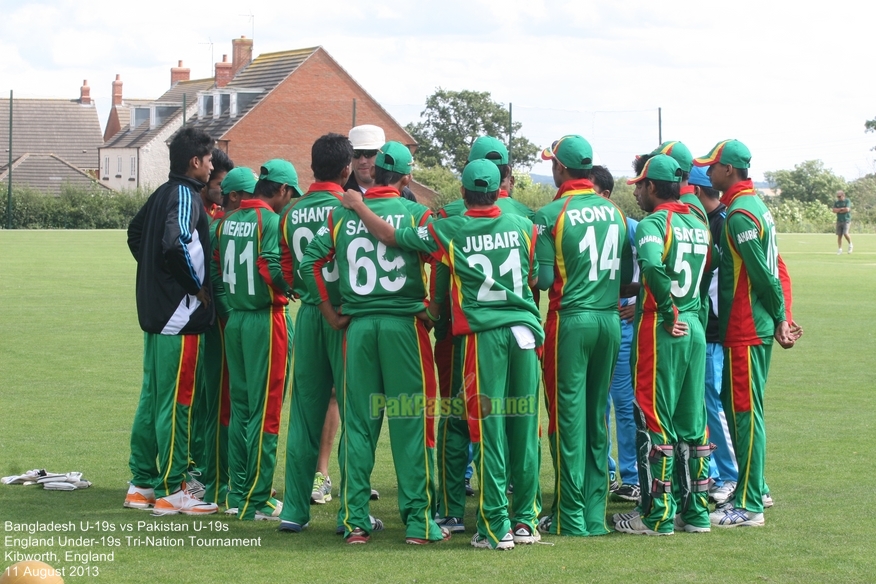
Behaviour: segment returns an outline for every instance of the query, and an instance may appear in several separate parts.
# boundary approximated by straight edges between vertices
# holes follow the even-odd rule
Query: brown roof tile
[[[96,186],[102,189],[107,188],[71,163],[53,154],[25,153],[12,163],[12,177],[13,187],[24,185],[38,191],[53,195],[60,195],[62,186],[66,184],[82,187]],[[5,185],[8,175],[8,170],[4,167],[0,175],[0,181]]]
[[[13,158],[17,158],[26,153],[54,154],[81,169],[95,169],[99,168],[98,149],[102,143],[102,132],[95,105],[81,105],[78,100],[50,99],[13,99]],[[8,159],[9,128],[8,124],[9,98],[0,99],[0,164],[4,169]]]

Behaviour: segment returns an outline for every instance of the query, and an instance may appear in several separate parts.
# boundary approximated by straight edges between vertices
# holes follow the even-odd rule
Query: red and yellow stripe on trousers
[[[192,402],[194,397],[196,382],[196,374],[200,348],[200,335],[181,335],[180,354],[174,392],[175,394],[174,401],[176,405],[186,407],[189,418],[187,425],[191,425],[190,415]],[[177,436],[176,430],[177,426],[178,407],[174,406],[170,426],[171,434],[167,460],[164,465],[166,469],[164,476],[162,477],[163,487],[166,492],[170,492],[168,486],[169,474],[172,468],[172,462],[176,446]]]
[[[421,378],[423,382],[422,389],[425,399],[427,405],[436,404],[438,390],[435,373],[435,362],[429,333],[424,325],[418,318],[414,317],[414,325],[416,329]],[[436,419],[439,414],[437,407],[427,407],[424,419],[424,430],[427,448],[434,448],[436,443]],[[429,465],[427,461],[426,467],[428,472]]]
[[[251,498],[260,481],[260,476],[262,468],[262,458],[264,453],[263,442],[265,434],[279,435],[279,431],[282,403],[285,386],[286,373],[288,368],[288,332],[286,311],[285,307],[272,307],[270,311],[270,322],[267,373],[263,389],[265,397],[262,414],[262,430],[259,436],[259,444],[255,450],[257,458],[256,465],[256,474],[252,481],[252,485],[246,496],[238,517],[243,519],[251,502]]]

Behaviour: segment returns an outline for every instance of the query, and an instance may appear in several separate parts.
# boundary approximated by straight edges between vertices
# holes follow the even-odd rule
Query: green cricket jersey
[[[503,213],[510,213],[526,217],[531,220],[534,218],[535,212],[524,204],[510,197],[508,192],[500,189],[496,203]],[[460,215],[464,214],[467,210],[463,199],[458,199],[449,203],[438,211],[439,217],[444,218],[451,216]]]
[[[340,185],[329,182],[316,182],[311,185],[307,193],[302,197],[294,200],[282,211],[280,222],[281,235],[280,240],[281,262],[286,280],[292,287],[296,296],[304,303],[317,305],[322,301],[319,297],[311,294],[301,277],[298,270],[306,249],[319,229],[324,225],[331,211],[340,206],[343,195],[343,189]],[[329,300],[333,306],[340,306],[339,274],[336,262],[332,260],[324,265],[322,274]]]
[[[682,202],[667,202],[656,207],[652,213],[640,221],[636,231],[635,244],[641,271],[641,286],[637,303],[637,311],[658,313],[658,322],[674,323],[679,312],[698,312],[708,290],[701,290],[705,270],[711,265],[712,245],[709,229]]]
[[[213,219],[210,225],[210,235],[212,251],[212,256],[210,264],[210,275],[213,291],[213,299],[218,316],[223,320],[227,320],[230,312],[224,286],[222,282],[219,247],[219,236],[218,231],[224,216],[218,216]]]
[[[848,211],[841,213],[836,213],[836,221],[840,223],[846,222],[850,222],[850,213],[851,205],[850,201],[847,197],[844,201],[836,200],[833,205],[834,209],[844,208],[848,208]]]
[[[248,199],[241,202],[240,208],[226,215],[220,222],[217,229],[217,246],[219,250],[219,268],[228,306],[232,310],[256,310],[288,304],[287,293],[291,290],[284,279],[280,263],[279,246],[279,215],[273,211],[269,205],[260,199]]]
[[[719,335],[725,346],[772,344],[776,324],[790,318],[790,279],[778,252],[775,223],[770,212],[755,191],[751,180],[738,183],[726,191],[721,202],[727,205],[725,221],[721,239],[721,260],[719,272]]]
[[[544,343],[544,334],[540,321],[540,316],[528,282],[537,276],[538,266],[535,256],[535,233],[533,223],[525,217],[502,212],[497,205],[484,209],[470,209],[463,214],[433,222],[424,227],[399,229],[395,233],[397,243],[404,249],[429,253],[438,261],[450,268],[451,278],[452,331],[455,336],[522,324],[532,330],[538,346]]]
[[[708,215],[704,207],[699,199],[695,194],[695,186],[689,186],[682,188],[680,192],[680,201],[688,206],[691,212],[702,221],[708,225]]]
[[[342,313],[353,316],[380,314],[413,315],[425,309],[427,280],[422,256],[417,253],[388,247],[378,241],[368,230],[355,212],[339,207],[330,212],[326,225],[319,230],[305,252],[298,271],[312,296],[323,301],[330,300],[322,269],[334,258],[338,268]],[[429,222],[432,213],[425,206],[406,200],[393,187],[373,187],[364,194],[365,204],[376,214],[398,229],[404,227],[417,228]]]
[[[543,207],[536,213],[534,223],[538,233],[537,246],[537,257],[539,264],[554,265],[554,280],[549,291],[549,310],[617,310],[620,285],[631,282],[633,270],[631,245],[627,235],[626,217],[612,202],[595,193],[592,181],[585,179],[566,181],[560,188],[554,200]]]

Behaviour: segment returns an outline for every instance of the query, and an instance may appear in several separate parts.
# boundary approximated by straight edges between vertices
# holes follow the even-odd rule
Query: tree
[[[447,166],[460,174],[465,164],[472,144],[476,138],[482,135],[489,135],[508,143],[509,110],[503,105],[493,101],[489,92],[463,91],[452,91],[439,88],[427,99],[425,108],[421,113],[421,122],[406,125],[406,129],[418,143],[416,158],[418,164],[425,167],[434,166]],[[517,168],[530,169],[540,149],[523,136],[516,135],[523,125],[514,121],[511,131],[512,135],[511,150],[512,164]]]
[[[777,188],[781,190],[781,196],[784,201],[792,199],[803,202],[817,201],[827,204],[832,204],[837,190],[842,190],[846,188],[846,183],[845,179],[834,174],[832,170],[824,168],[823,162],[819,160],[811,160],[796,164],[793,170],[766,171],[764,175],[771,188]]]
[[[873,119],[865,121],[865,133],[874,132],[876,132],[876,118]],[[875,146],[872,150],[876,150]]]

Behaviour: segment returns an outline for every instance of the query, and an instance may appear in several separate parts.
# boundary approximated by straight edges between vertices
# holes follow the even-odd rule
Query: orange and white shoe
[[[168,515],[173,515],[181,513],[187,515],[205,515],[218,513],[218,506],[214,503],[208,503],[194,497],[183,488],[177,491],[177,492],[157,500],[153,509],[153,515],[159,516]]]
[[[155,505],[156,501],[153,488],[145,488],[137,487],[132,484],[129,487],[123,507],[137,509],[150,509]]]

